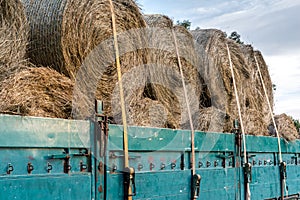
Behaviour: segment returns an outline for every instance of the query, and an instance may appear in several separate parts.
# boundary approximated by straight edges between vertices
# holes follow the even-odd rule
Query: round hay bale
[[[145,17],[144,18],[146,22],[146,23],[149,27],[166,28],[172,28],[173,26],[173,21],[167,16],[159,14],[147,14],[143,16]]]
[[[252,47],[247,45],[238,44],[232,40],[226,38],[226,34],[219,30],[212,29],[192,31],[192,33],[199,46],[204,49],[200,56],[207,57],[203,59],[204,73],[209,76],[209,78],[221,80],[223,87],[220,87],[220,84],[213,84],[219,81],[212,81],[212,83],[208,89],[209,94],[204,95],[204,96],[213,98],[212,105],[218,108],[220,104],[225,106],[225,113],[223,131],[226,132],[231,132],[232,128],[233,120],[239,118],[238,115],[237,104],[233,84],[232,75],[230,69],[226,44],[228,44],[234,69],[235,76],[245,130],[245,133],[257,135],[266,135],[269,121],[268,106],[261,85],[257,76],[257,68],[254,59],[254,54],[259,55],[258,53],[254,52]],[[270,76],[261,54],[258,59],[263,69],[263,76],[265,76],[267,87],[271,102],[273,102]],[[208,73],[207,67],[216,69],[217,73]]]
[[[171,115],[164,107],[162,104],[157,101],[153,100],[149,98],[139,98],[132,102],[127,112],[128,120],[128,125],[141,126],[151,127],[170,128],[176,128],[171,126],[176,122],[170,120],[175,120]],[[117,123],[122,120],[121,117],[121,113],[118,113],[115,117],[114,119],[116,123]]]
[[[56,1],[42,0],[36,1],[28,0],[24,0],[28,19],[31,27],[30,36],[30,43],[28,52],[30,58],[33,63],[38,65],[49,66],[64,74],[74,80],[79,69],[83,61],[87,56],[96,46],[112,37],[112,26],[110,4],[108,0],[68,0]],[[117,32],[121,32],[137,28],[145,27],[145,23],[139,9],[133,0],[113,0],[116,16]]]
[[[299,133],[298,133],[293,121],[291,117],[287,116],[284,112],[283,114],[277,115],[275,117],[275,122],[277,126],[278,131],[280,136],[284,138],[288,141],[293,141],[297,139],[299,139]]]
[[[73,84],[70,79],[52,69],[42,67],[40,68],[30,67],[15,74],[3,81],[0,87],[0,112],[42,117],[65,118],[70,118],[72,109],[72,100]]]
[[[199,108],[199,97],[201,93],[202,86],[201,77],[197,70],[197,57],[195,53],[193,39],[189,32],[185,28],[178,26],[173,27],[173,23],[168,17],[161,15],[146,15],[145,17],[148,24],[149,30],[155,32],[156,36],[154,40],[155,47],[148,51],[147,59],[149,75],[147,78],[147,86],[144,92],[144,96],[153,100],[157,101],[164,107],[167,112],[169,128],[177,128],[189,129],[187,110],[182,82],[181,78],[173,33],[173,30],[176,36],[178,45],[178,49],[181,60],[185,83],[189,92],[188,100],[193,113],[193,121],[199,113],[195,114]]]
[[[4,80],[5,78],[9,76],[16,71],[20,69],[25,61],[25,56],[27,43],[28,31],[28,26],[25,13],[23,6],[21,2],[17,0],[0,0],[0,81]]]

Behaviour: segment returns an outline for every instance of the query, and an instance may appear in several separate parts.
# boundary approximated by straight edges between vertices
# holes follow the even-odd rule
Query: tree
[[[239,44],[243,44],[245,43],[241,41],[240,38],[241,36],[235,31],[233,32],[232,32],[228,38],[233,40]]]
[[[276,84],[272,84],[272,87],[275,92],[277,88]]]
[[[191,24],[192,23],[188,20],[178,21],[180,20],[178,20],[176,24],[184,27],[189,30],[190,30]]]
[[[293,119],[292,117],[292,119],[297,130],[298,132],[300,129],[300,124],[299,120]]]

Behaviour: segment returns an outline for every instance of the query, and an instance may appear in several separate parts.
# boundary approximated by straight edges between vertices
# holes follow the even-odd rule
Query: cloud
[[[284,112],[294,117],[295,118],[300,119],[300,107],[297,105],[300,105],[300,51],[298,51],[293,54],[285,55],[280,55],[266,56],[264,57],[268,65],[272,80],[273,83],[276,84],[277,88],[274,94],[275,104],[275,114],[285,113]]]
[[[278,114],[285,112],[300,119],[300,41],[299,37],[300,33],[300,1],[290,0],[211,0],[208,1],[204,0],[163,0],[139,0],[140,3],[144,4],[145,13],[162,13],[167,15],[176,20],[189,19],[192,23],[192,28],[200,27],[201,28],[215,28],[220,29],[229,33],[236,31],[241,35],[241,39],[247,43],[252,45],[263,53],[266,62],[269,66],[271,76],[273,83],[277,85],[277,89],[275,93],[275,112]]]

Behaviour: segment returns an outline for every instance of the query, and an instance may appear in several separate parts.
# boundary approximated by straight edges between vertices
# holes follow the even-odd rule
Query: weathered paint
[[[103,135],[97,124],[90,121],[83,121],[0,115],[0,199],[46,199],[79,200],[83,199],[114,200],[123,199],[123,151],[122,126],[110,125],[108,134],[107,149],[103,148]],[[136,171],[135,181],[137,193],[133,199],[149,199],[158,200],[175,199],[190,200],[191,182],[190,157],[191,153],[190,142],[190,133],[186,130],[176,130],[140,127],[129,127],[129,148],[130,166],[134,167]],[[244,186],[243,169],[237,165],[243,159],[236,153],[235,138],[234,134],[195,132],[196,163],[197,173],[201,175],[201,186],[200,199],[218,200],[223,199],[244,199]],[[252,181],[250,185],[252,199],[261,199],[276,198],[280,196],[280,179],[278,163],[278,150],[277,139],[272,137],[252,136],[247,136],[247,149],[249,160],[253,165],[252,172]],[[287,183],[289,194],[295,194],[300,192],[300,142],[287,143],[281,139],[283,160],[287,163]],[[30,162],[34,170],[29,173],[27,167]],[[105,149],[106,155],[100,155],[100,149]],[[65,166],[72,166],[66,173]],[[51,171],[46,170],[50,163]],[[8,173],[9,166],[14,170]],[[82,170],[82,164],[88,168]]]

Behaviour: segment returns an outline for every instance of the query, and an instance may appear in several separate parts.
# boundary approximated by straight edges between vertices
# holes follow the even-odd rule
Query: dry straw
[[[42,67],[38,68],[34,67],[30,67],[14,74],[10,77],[3,81],[0,87],[0,108],[1,112],[33,116],[63,118],[70,118],[71,116],[72,94],[73,84],[70,79],[52,69]]]
[[[24,0],[27,14],[31,27],[29,54],[32,62],[35,64],[40,64],[44,66],[50,66],[74,80],[77,72],[86,56],[98,45],[102,42],[112,37],[111,14],[109,1],[105,0],[68,0],[56,1],[42,0],[38,1]],[[133,28],[145,27],[145,23],[136,4],[131,0],[113,0],[116,16],[117,28],[118,32],[129,30]]]
[[[277,126],[279,134],[282,137],[289,141],[293,141],[297,139],[299,139],[299,133],[298,133],[296,128],[293,122],[291,117],[290,117],[285,114],[280,114],[282,115],[276,115],[275,118],[275,122]]]
[[[176,53],[176,49],[172,32],[174,30],[178,43],[177,49],[178,48],[183,68],[184,79],[189,90],[189,103],[192,111],[196,111],[196,115],[193,116],[193,120],[197,120],[199,105],[200,95],[202,88],[201,77],[197,69],[197,62],[192,35],[184,28],[180,26],[173,26],[172,20],[170,20],[167,16],[159,15],[145,15],[145,19],[150,29],[152,28],[156,35],[155,48],[149,49],[147,60],[149,67],[149,75],[147,80],[148,82],[144,95],[149,98],[158,102],[165,108],[167,117],[165,125],[169,128],[190,128],[189,126],[186,106],[181,78],[179,71],[178,60]]]
[[[88,91],[89,95],[85,94],[84,98],[88,100],[89,107],[93,108],[92,104],[95,97],[104,102],[104,113],[111,116],[120,112],[118,103],[113,105],[112,101],[117,82],[117,78],[112,39],[112,28],[111,13],[109,1],[105,0],[70,0],[54,1],[42,0],[38,1],[24,0],[28,19],[30,23],[31,29],[30,35],[29,56],[32,62],[38,65],[49,66],[70,78],[76,85],[76,91]],[[140,66],[145,62],[144,51],[140,50],[135,50],[143,42],[138,29],[146,26],[145,22],[137,5],[131,0],[113,0],[116,16],[117,32],[124,35],[118,42],[127,41],[127,43],[120,45],[124,49],[130,49],[135,51],[125,53],[120,55],[122,74],[126,74],[132,67]],[[92,114],[92,109],[83,107],[76,102],[73,104],[76,110],[74,118],[86,118]],[[82,69],[82,65],[93,51],[98,51],[98,55],[103,60],[93,61],[93,65],[83,65],[87,68]],[[130,95],[127,95],[126,102],[132,102]],[[139,89],[136,93],[141,95],[144,89]],[[123,33],[130,30],[129,34]],[[102,65],[104,61],[106,61],[106,65]]]
[[[27,43],[28,29],[27,25],[26,18],[23,6],[21,2],[17,0],[0,0],[0,81],[1,81],[18,70],[24,67],[26,48]]]
[[[221,31],[213,29],[206,30],[193,31],[193,35],[197,41],[197,45],[205,49],[200,56],[207,57],[203,65],[199,65],[206,67],[202,70],[207,74],[207,68],[213,68],[220,74],[213,74],[212,79],[216,79],[223,84],[223,86],[216,87],[211,84],[207,96],[213,98],[213,106],[224,105],[224,124],[222,129],[217,131],[229,132],[233,129],[232,121],[238,118],[237,113],[237,105],[235,99],[229,65],[228,55],[226,49],[226,43],[228,44],[231,54],[237,86],[238,93],[242,110],[243,121],[245,121],[245,132],[249,134],[258,135],[267,135],[268,133],[267,127],[268,127],[270,121],[270,117],[267,104],[266,99],[263,95],[263,90],[256,69],[254,54],[259,56],[259,61],[263,69],[263,75],[272,105],[273,104],[272,85],[268,70],[263,58],[259,52],[255,52],[251,46],[238,44],[232,40],[226,38],[226,35]]]

